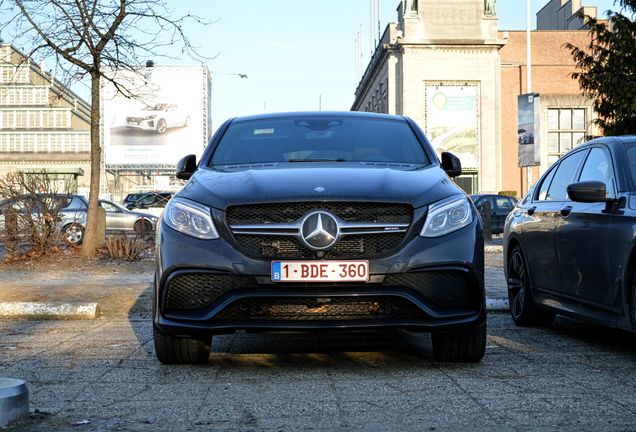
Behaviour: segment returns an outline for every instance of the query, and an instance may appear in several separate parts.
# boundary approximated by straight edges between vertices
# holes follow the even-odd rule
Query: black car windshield
[[[389,119],[315,116],[237,121],[231,124],[218,145],[210,162],[210,166],[292,162],[384,162],[418,164],[429,164],[430,162],[422,146],[410,127],[405,121]]]

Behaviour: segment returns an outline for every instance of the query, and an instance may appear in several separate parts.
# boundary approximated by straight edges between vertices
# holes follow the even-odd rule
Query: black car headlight
[[[173,198],[167,205],[164,213],[163,220],[168,226],[184,234],[200,239],[208,240],[220,238],[212,220],[209,208],[195,202],[181,198]]]
[[[473,216],[470,204],[467,197],[455,195],[430,205],[425,223],[419,236],[428,237],[438,237],[458,230],[470,224],[473,220]]]

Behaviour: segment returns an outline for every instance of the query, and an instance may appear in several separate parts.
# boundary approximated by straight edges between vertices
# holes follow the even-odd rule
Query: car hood
[[[337,200],[408,203],[417,208],[454,194],[462,193],[460,189],[452,183],[440,166],[418,167],[403,165],[396,167],[369,166],[366,164],[342,163],[337,166],[311,163],[285,165],[276,165],[265,167],[224,170],[210,169],[198,169],[192,178],[177,196],[184,197],[215,208],[224,209],[231,205],[270,202]]]
[[[144,117],[154,115],[158,115],[162,113],[163,113],[163,111],[153,110],[139,110],[141,111],[136,111],[128,116],[129,117]]]

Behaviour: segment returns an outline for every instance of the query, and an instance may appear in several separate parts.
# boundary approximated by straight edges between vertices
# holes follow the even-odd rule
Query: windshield
[[[408,124],[404,121],[392,119],[310,116],[304,117],[238,121],[230,125],[212,156],[211,165],[224,165],[293,162],[382,162],[420,164],[430,164],[422,146]]]

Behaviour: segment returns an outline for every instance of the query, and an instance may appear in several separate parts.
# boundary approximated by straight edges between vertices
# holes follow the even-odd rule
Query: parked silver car
[[[46,214],[53,213],[57,221],[56,226],[64,241],[78,245],[82,243],[86,224],[88,202],[85,197],[78,195],[50,194],[39,194],[37,195],[26,195],[20,199],[12,199],[3,201],[0,206],[0,229],[4,229],[4,218],[2,214],[10,208],[18,214],[29,214],[28,218],[23,216],[18,218],[18,223],[28,223],[27,219],[34,221],[46,218]],[[108,200],[100,200],[99,205],[106,210],[106,234],[119,233],[126,233],[134,232],[140,235],[145,235],[154,232],[157,220],[155,215],[139,212],[132,212]]]

